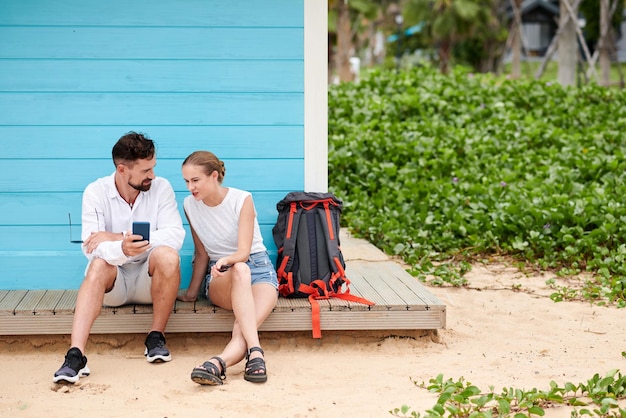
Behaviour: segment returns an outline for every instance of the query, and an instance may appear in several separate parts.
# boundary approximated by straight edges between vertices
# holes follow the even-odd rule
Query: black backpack
[[[375,303],[350,294],[349,286],[350,282],[345,273],[345,262],[341,252],[339,239],[340,219],[343,203],[332,194],[328,193],[302,192],[290,192],[284,199],[277,203],[278,218],[272,232],[278,252],[277,262],[276,262],[280,294],[284,297],[307,297],[312,305],[312,325],[314,338],[321,338],[320,319],[320,309],[317,299],[327,299],[332,297],[366,304],[370,306]]]

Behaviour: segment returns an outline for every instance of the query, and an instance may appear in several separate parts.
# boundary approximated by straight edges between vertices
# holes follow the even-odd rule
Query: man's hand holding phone
[[[150,234],[150,226],[149,222],[133,222],[133,230],[126,233],[122,242],[122,250],[125,255],[129,257],[135,256],[143,253],[152,247],[149,242]]]
[[[145,240],[143,240],[141,235],[134,234],[129,231],[125,235],[122,244],[122,250],[125,255],[129,257],[135,256],[143,253],[152,247],[149,242]]]

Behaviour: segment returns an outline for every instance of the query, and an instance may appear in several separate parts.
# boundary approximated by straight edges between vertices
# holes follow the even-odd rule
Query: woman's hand
[[[211,275],[215,274],[218,276],[220,276],[227,271],[231,266],[231,264],[225,259],[227,258],[220,258],[215,264],[212,268]]]
[[[185,294],[183,295],[179,295],[176,297],[176,301],[177,300],[185,302],[195,302],[197,299],[197,295],[193,296],[191,295]]]

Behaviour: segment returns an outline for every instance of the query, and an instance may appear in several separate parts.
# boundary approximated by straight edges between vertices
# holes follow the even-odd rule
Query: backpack
[[[284,199],[277,203],[278,219],[272,231],[278,254],[276,262],[280,296],[291,298],[308,298],[312,308],[312,326],[314,338],[321,338],[319,299],[337,298],[362,303],[371,306],[375,303],[351,294],[349,288],[350,282],[345,273],[345,262],[340,249],[339,237],[340,223],[340,215],[344,204],[331,193],[300,192],[291,192],[286,195]]]

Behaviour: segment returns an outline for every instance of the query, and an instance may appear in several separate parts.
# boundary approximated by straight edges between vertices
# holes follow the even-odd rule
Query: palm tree
[[[425,22],[425,31],[430,34],[431,39],[437,46],[440,71],[447,74],[449,68],[452,48],[459,42],[468,38],[480,29],[494,24],[493,5],[492,0],[405,0],[404,14],[408,25]]]

